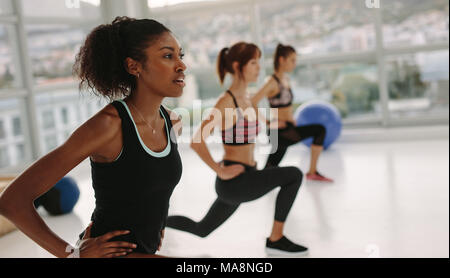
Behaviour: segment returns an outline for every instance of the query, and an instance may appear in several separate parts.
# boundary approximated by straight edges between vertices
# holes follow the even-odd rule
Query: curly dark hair
[[[162,34],[166,32],[172,32],[166,27],[157,21],[149,19],[136,19],[123,16],[114,18],[111,24],[102,24],[93,29],[86,39],[76,56],[73,72],[80,80],[79,89],[90,91],[96,95],[105,97],[111,100],[128,96],[136,87],[136,77],[127,72],[124,63],[126,58],[129,57],[145,65],[146,57],[144,50],[156,39]]]

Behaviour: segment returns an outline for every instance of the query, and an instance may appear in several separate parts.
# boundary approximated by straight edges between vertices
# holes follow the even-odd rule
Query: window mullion
[[[32,159],[36,159],[41,155],[40,140],[37,118],[37,113],[35,97],[33,89],[33,77],[30,57],[28,52],[26,32],[24,26],[23,14],[21,0],[12,1],[14,11],[18,19],[16,26],[17,34],[17,41],[19,57],[17,57],[20,64],[19,72],[21,73],[23,85],[26,92],[25,101],[25,113],[27,118],[28,128],[27,133],[29,134]]]

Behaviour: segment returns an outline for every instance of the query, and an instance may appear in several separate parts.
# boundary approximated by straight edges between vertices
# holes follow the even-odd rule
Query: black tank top
[[[126,241],[137,244],[136,252],[148,253],[152,254],[156,252],[160,239],[160,231],[164,229],[169,207],[169,200],[174,188],[181,178],[182,168],[181,160],[177,149],[176,138],[172,128],[170,117],[164,107],[160,105],[160,113],[164,117],[167,137],[167,146],[162,152],[153,152],[143,143],[129,109],[124,101],[120,100],[111,103],[117,110],[122,122],[123,149],[115,161],[107,163],[99,163],[91,160],[91,167],[93,187],[95,192],[96,206],[91,218],[93,225],[91,229],[91,237],[96,237],[115,230],[131,230],[129,234],[113,238],[109,241]],[[80,240],[85,233],[81,232]]]

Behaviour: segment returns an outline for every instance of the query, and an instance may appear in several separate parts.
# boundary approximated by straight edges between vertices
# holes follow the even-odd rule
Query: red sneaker
[[[315,174],[309,174],[308,172],[307,177],[308,180],[312,180],[326,182],[333,182],[333,180],[322,175],[318,172],[316,170]]]

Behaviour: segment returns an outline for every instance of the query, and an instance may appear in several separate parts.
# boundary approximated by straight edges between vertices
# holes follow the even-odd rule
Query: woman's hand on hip
[[[220,169],[217,173],[220,179],[224,180],[228,180],[238,176],[239,175],[245,171],[245,167],[243,165],[237,164],[232,165],[228,166],[223,165],[223,163],[220,164]]]
[[[109,232],[101,236],[93,238],[91,236],[91,228],[93,223],[91,222],[89,226],[86,228],[85,233],[76,250],[80,258],[110,258],[122,256],[132,252],[137,246],[132,243],[121,241],[113,241],[109,242],[108,240],[117,236],[124,235],[129,233],[129,231],[115,231]]]

